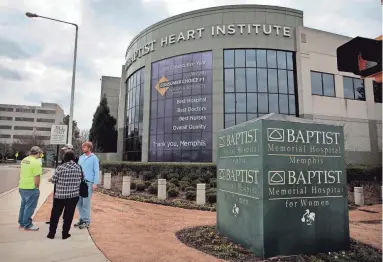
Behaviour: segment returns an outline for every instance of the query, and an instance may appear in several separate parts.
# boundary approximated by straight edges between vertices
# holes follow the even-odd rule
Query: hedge
[[[125,175],[129,172],[134,172],[137,174],[141,174],[145,171],[150,171],[154,177],[164,178],[168,179],[167,176],[171,179],[172,178],[177,178],[180,180],[187,179],[192,181],[201,178],[206,181],[210,178],[215,177],[216,171],[216,165],[213,163],[165,163],[149,162],[151,163],[143,162],[135,162],[113,161],[106,161],[101,164],[101,168],[104,172],[108,173],[112,173],[112,176],[117,174],[121,172]],[[180,177],[175,177],[178,175]]]
[[[114,161],[106,161],[101,164],[101,169],[105,172],[109,172],[113,175],[116,175],[121,172],[125,175],[129,172],[133,172],[137,174],[143,173],[149,177],[157,178],[178,178],[179,180],[190,181],[198,180],[202,183],[207,183],[212,178],[216,178],[216,165],[213,163],[171,163],[149,162],[136,162]],[[348,183],[355,181],[374,181],[382,183],[382,166],[377,166],[373,167],[367,166],[351,166],[347,168],[347,179]]]

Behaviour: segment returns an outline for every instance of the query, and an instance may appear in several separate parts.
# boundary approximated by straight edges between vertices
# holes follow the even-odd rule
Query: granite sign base
[[[321,124],[305,119],[271,114],[221,131],[217,135],[217,227],[219,232],[263,258],[286,255],[310,254],[347,250],[350,243],[346,175],[344,163],[344,136],[342,127]]]

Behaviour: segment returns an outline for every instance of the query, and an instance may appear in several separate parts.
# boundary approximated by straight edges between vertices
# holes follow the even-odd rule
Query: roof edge
[[[266,5],[247,4],[249,5],[228,5],[218,6],[200,9],[195,10],[187,12],[172,16],[168,18],[162,20],[156,23],[151,25],[143,30],[134,37],[129,44],[126,50],[125,56],[125,58],[128,52],[128,51],[137,39],[144,34],[154,28],[160,25],[168,22],[172,20],[195,14],[197,14],[203,12],[208,12],[227,9],[247,8],[260,9],[268,9],[294,13],[298,16],[304,17],[303,16],[303,11],[286,7]]]

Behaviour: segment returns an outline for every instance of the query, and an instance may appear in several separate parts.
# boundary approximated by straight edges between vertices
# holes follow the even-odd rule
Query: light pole
[[[75,33],[75,37],[74,58],[73,65],[72,82],[71,93],[70,108],[68,133],[68,137],[67,144],[72,144],[73,121],[74,101],[75,81],[76,68],[77,52],[77,48],[78,30],[78,26],[77,24],[64,21],[51,18],[38,15],[33,13],[28,12],[27,11],[26,16],[30,18],[42,18],[54,21],[72,25],[75,26],[76,31]]]

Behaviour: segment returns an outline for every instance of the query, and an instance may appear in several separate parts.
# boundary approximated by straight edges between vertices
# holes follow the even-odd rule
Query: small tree
[[[117,131],[115,127],[116,123],[116,119],[111,115],[106,96],[104,95],[101,100],[100,103],[95,112],[93,118],[92,126],[89,132],[89,140],[94,144],[96,151],[105,152],[117,152]]]

